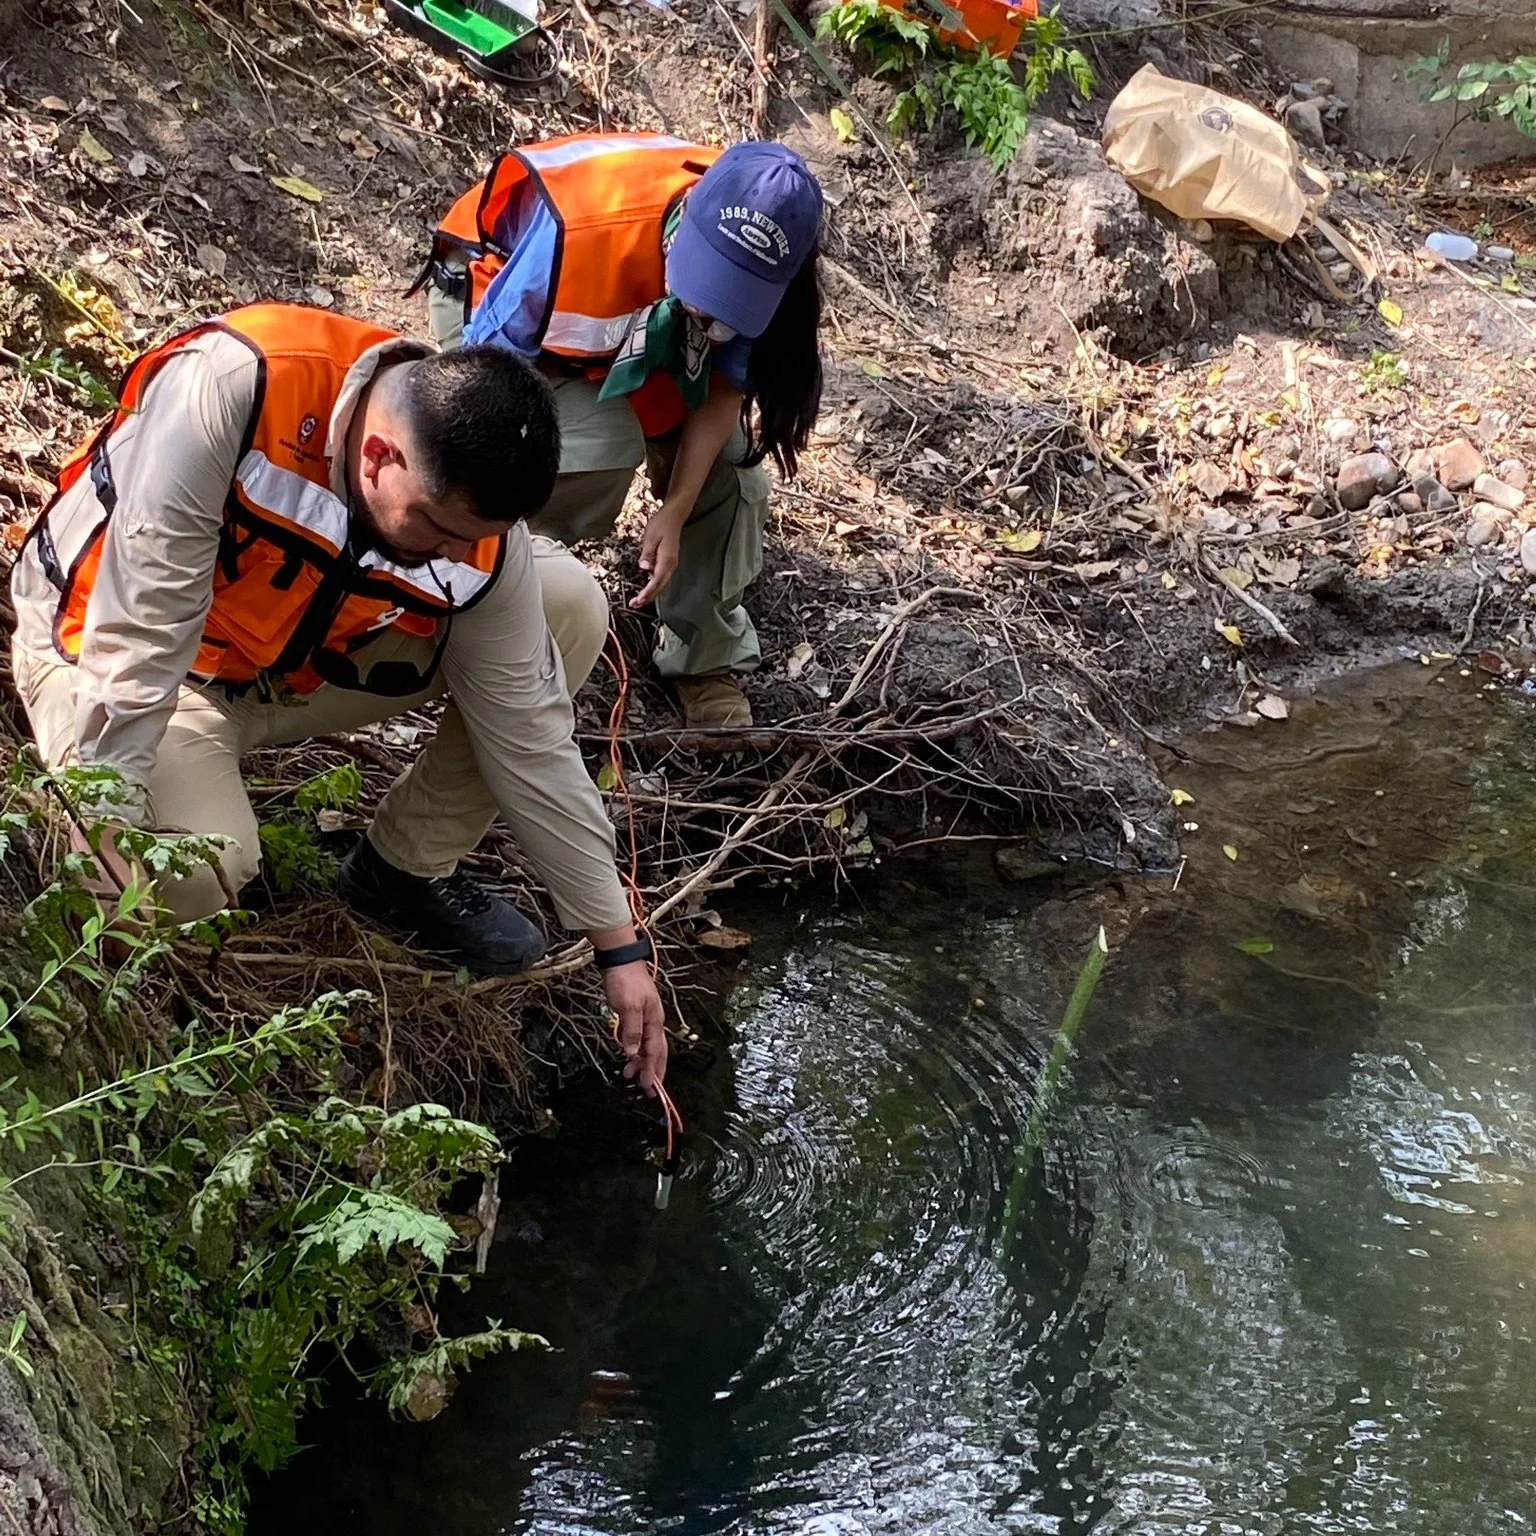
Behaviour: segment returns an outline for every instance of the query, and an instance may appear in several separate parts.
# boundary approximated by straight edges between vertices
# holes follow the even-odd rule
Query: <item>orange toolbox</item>
[[[944,41],[974,52],[980,47],[994,54],[1010,57],[1018,44],[1025,24],[1038,15],[1037,0],[883,0],[892,8],[934,27]]]

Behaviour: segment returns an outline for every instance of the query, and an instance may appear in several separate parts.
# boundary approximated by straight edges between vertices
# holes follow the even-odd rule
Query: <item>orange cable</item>
[[[638,847],[634,807],[624,770],[621,740],[631,681],[627,663],[619,637],[610,628],[604,658],[617,683],[617,691],[608,722],[609,764],[613,772],[615,790],[623,797],[629,848],[629,869],[623,876],[635,928],[640,932],[645,932],[646,906],[638,879]],[[676,1136],[683,1132],[683,1120],[670,1096],[661,1084],[656,1083],[656,1092],[663,1109],[666,1132],[665,1156],[669,1161],[674,1154]],[[659,978],[661,964],[653,946],[651,969],[653,979]],[[615,1016],[612,1035],[618,1040],[618,1022]]]

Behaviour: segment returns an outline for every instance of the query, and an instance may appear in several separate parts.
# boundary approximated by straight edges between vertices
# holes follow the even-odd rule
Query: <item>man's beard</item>
[[[349,492],[348,504],[349,516],[349,535],[355,546],[360,552],[372,550],[389,562],[406,569],[419,569],[430,564],[434,557],[431,552],[410,552],[398,548],[382,538],[376,530],[371,513],[361,495],[356,492]]]

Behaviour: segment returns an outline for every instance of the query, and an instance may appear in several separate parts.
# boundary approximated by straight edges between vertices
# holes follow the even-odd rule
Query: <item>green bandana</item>
[[[671,374],[678,384],[686,408],[691,412],[704,405],[709,393],[710,349],[705,330],[674,295],[670,295],[636,312],[599,393],[600,401],[639,390],[651,373],[659,369]]]

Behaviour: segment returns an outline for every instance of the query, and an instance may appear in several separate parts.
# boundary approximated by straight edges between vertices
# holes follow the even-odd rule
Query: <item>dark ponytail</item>
[[[791,281],[765,331],[752,344],[748,362],[746,391],[741,420],[747,443],[746,465],[754,465],[771,455],[786,479],[796,474],[798,454],[806,448],[821,404],[823,369],[818,343],[822,303],[818,272],[818,250],[814,245],[795,277]]]

